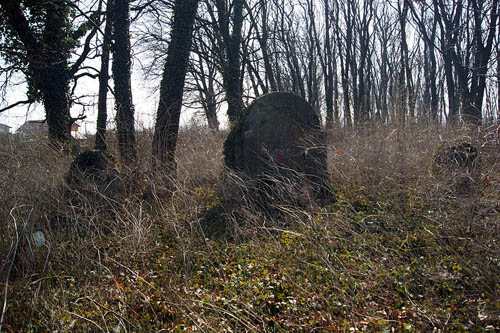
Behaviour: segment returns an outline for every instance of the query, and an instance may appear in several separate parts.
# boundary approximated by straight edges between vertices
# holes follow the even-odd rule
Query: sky
[[[132,92],[136,115],[136,129],[149,128],[153,128],[158,101],[158,95],[153,89],[160,83],[150,79],[145,80],[139,66],[141,59],[133,58],[132,79]],[[80,105],[74,104],[71,109],[71,117],[79,116],[83,111],[87,118],[77,123],[80,125],[80,132],[85,133],[95,133],[96,129],[97,107],[98,80],[85,77],[78,80],[78,87],[73,96],[90,96],[84,99],[89,104],[94,104],[84,108]],[[11,127],[10,131],[13,133],[24,123],[28,120],[41,120],[45,119],[45,111],[42,104],[38,103],[30,106],[26,105],[22,105],[0,113],[0,123]],[[6,92],[5,101],[0,100],[0,109],[7,106],[26,99],[26,84],[24,84],[24,76],[20,73],[8,88]],[[108,128],[114,128],[114,102],[111,93],[108,93]],[[186,112],[184,111],[181,117],[181,125],[189,124],[193,112]],[[85,61],[84,66],[100,67],[100,59],[98,56],[97,59]],[[87,3],[92,6],[95,2],[91,1]],[[112,85],[112,79],[109,84]],[[81,5],[85,5],[84,1]]]
[[[133,100],[135,107],[136,129],[153,128],[158,102],[158,94],[154,92],[154,87],[158,83],[145,80],[138,66],[134,66],[132,74],[132,90]],[[79,81],[79,85],[75,95],[91,95],[86,100],[90,102],[94,101],[93,106],[86,107],[84,114],[88,117],[84,120],[78,122],[82,134],[86,133],[91,134],[95,133],[97,113],[97,103],[98,79],[84,78]],[[25,105],[19,106],[4,112],[0,113],[0,123],[10,126],[12,134],[24,123],[28,120],[40,120],[45,119],[45,111],[42,104],[38,103],[31,106]],[[7,106],[21,100],[26,100],[26,85],[20,82],[25,81],[22,76],[15,79],[19,83],[8,88],[6,99],[8,103],[1,103],[0,108]],[[114,128],[114,102],[110,93],[108,93],[108,128]],[[185,126],[189,124],[194,114],[184,108],[181,118],[181,126]],[[74,105],[71,109],[71,115],[75,117],[82,113],[83,109],[82,105]]]

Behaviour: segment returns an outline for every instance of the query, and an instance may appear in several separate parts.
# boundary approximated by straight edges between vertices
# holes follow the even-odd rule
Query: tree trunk
[[[134,106],[132,100],[131,75],[131,55],[129,33],[130,24],[129,11],[129,0],[114,0],[114,6],[113,29],[114,34],[113,55],[113,73],[115,89],[115,100],[117,129],[118,149],[122,165],[131,169],[135,168],[137,160],[137,154],[135,145],[134,114]]]
[[[400,41],[401,45],[400,58],[400,65],[399,88],[398,86],[399,91],[400,111],[402,116],[401,119],[404,125],[405,121],[406,123],[406,118],[410,116],[411,112],[411,106],[409,102],[410,98],[409,93],[411,88],[409,85],[409,80],[408,76],[409,72],[408,55],[408,48],[406,30],[406,18],[408,11],[408,6],[406,0],[401,8],[398,2],[398,19],[400,27],[401,38]]]
[[[153,149],[154,163],[166,171],[166,176],[174,176],[176,171],[175,153],[177,141],[185,78],[189,61],[189,54],[191,46],[194,22],[198,6],[199,0],[175,0],[173,26],[171,41],[168,48],[166,61],[160,87],[160,100],[157,113],[153,142]]]
[[[344,43],[342,43],[343,33],[342,35],[343,27],[342,30],[340,26],[339,19],[335,20],[337,41],[339,48],[343,46],[345,50],[343,55],[341,51],[339,51],[341,73],[341,84],[343,92],[344,116],[344,125],[347,127],[353,126],[352,119],[350,102],[349,81],[349,73],[350,63],[352,62],[351,55],[351,50],[350,46],[353,42],[352,32],[353,34],[352,20],[348,18],[351,14],[349,9],[350,7],[349,5],[347,9],[348,13],[344,8],[343,13],[345,18],[348,23],[346,29]],[[336,11],[340,14],[340,9]]]
[[[456,101],[455,82],[453,76],[453,65],[450,52],[451,45],[449,33],[445,28],[444,19],[440,11],[438,0],[434,0],[434,11],[438,22],[440,27],[441,35],[441,46],[443,59],[443,63],[445,75],[447,90],[449,112],[448,117],[448,123],[453,124],[457,124],[459,120],[458,105]]]
[[[216,96],[214,91],[213,86],[208,88],[208,90],[204,101],[207,120],[209,129],[216,131],[219,131],[219,122],[217,118],[217,105]]]
[[[70,74],[68,68],[68,62],[69,54],[66,47],[65,32],[67,23],[68,7],[65,1],[58,0],[50,2],[45,5],[46,15],[44,28],[41,41],[37,40],[36,34],[31,29],[27,20],[22,11],[20,1],[6,0],[0,0],[0,10],[23,44],[28,56],[28,69],[30,73],[30,79],[35,88],[41,92],[42,99],[46,112],[49,139],[52,144],[65,146],[69,145],[71,136],[70,131],[71,124],[69,92],[69,84]]]
[[[68,55],[63,44],[65,43],[63,30],[65,29],[66,21],[64,10],[61,10],[65,5],[64,1],[57,1],[47,6],[46,30],[43,38],[46,45],[51,45],[50,49],[46,50],[46,64],[50,65],[41,70],[43,81],[39,82],[39,87],[42,92],[44,104],[46,110],[49,133],[48,132],[49,140],[53,143],[58,143],[69,144],[70,140],[70,126],[71,128],[69,93],[68,60]]]
[[[241,114],[243,107],[242,94],[240,81],[241,63],[240,55],[241,45],[241,35],[243,24],[243,7],[246,0],[234,0],[233,5],[233,13],[232,17],[233,29],[231,35],[229,32],[229,26],[228,17],[229,13],[223,0],[216,0],[216,4],[218,12],[219,24],[226,50],[226,64],[223,75],[228,107],[227,114],[231,125],[235,125]]]
[[[429,53],[430,64],[429,73],[430,97],[430,109],[431,119],[432,123],[438,123],[438,104],[437,77],[437,64],[435,52],[435,41],[437,22],[434,16],[433,22],[433,26],[430,40],[428,49]]]
[[[496,72],[497,78],[496,76],[497,84],[497,123],[500,116],[500,32],[497,36],[496,55],[497,55],[496,62]]]
[[[106,21],[102,45],[101,66],[99,76],[98,110],[97,119],[97,128],[95,142],[95,150],[107,151],[106,136],[107,110],[107,96],[109,76],[109,63],[112,34],[112,24],[113,4],[113,0],[108,0],[106,11]]]
[[[323,76],[323,81],[325,93],[326,117],[326,128],[332,128],[334,123],[333,92],[333,78],[332,55],[330,36],[330,23],[329,0],[323,0],[324,11],[323,13],[325,22],[324,49],[322,49],[318,34],[314,17],[314,6],[312,2],[307,2],[308,10],[308,14],[311,18],[311,23],[313,31],[314,43],[317,49],[317,56],[320,60],[320,64]]]
[[[324,39],[326,55],[326,63],[324,83],[325,85],[326,118],[326,124],[327,128],[332,128],[335,121],[337,121],[337,116],[334,111],[334,72],[336,69],[333,65],[333,57],[330,34],[330,17],[329,0],[324,0],[324,8],[325,30],[325,39]],[[336,104],[335,107],[336,110]]]
[[[498,0],[493,0],[491,5],[489,17],[489,25],[487,30],[488,34],[484,43],[482,37],[484,17],[483,16],[483,9],[484,3],[481,1],[471,0],[473,10],[474,22],[474,33],[476,44],[476,49],[474,59],[473,72],[471,86],[471,94],[473,98],[472,103],[473,107],[470,116],[477,124],[481,124],[482,114],[482,108],[486,87],[486,80],[488,69],[488,63],[491,56],[495,37],[497,33],[497,24],[499,12],[500,9]]]

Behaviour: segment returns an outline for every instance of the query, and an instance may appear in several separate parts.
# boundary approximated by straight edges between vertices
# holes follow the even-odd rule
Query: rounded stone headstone
[[[333,192],[330,187],[327,169],[326,143],[325,136],[320,127],[320,120],[310,105],[301,97],[291,93],[278,92],[265,95],[255,100],[245,111],[242,117],[229,134],[224,146],[224,153],[225,163],[228,168],[242,172],[250,178],[257,178],[262,175],[289,174],[300,174],[306,177],[318,200],[323,196],[333,198]]]

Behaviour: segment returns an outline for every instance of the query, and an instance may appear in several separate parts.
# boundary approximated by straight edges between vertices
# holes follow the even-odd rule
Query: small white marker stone
[[[41,231],[37,231],[33,233],[33,237],[34,243],[36,247],[41,247],[45,244],[46,240],[44,233]]]

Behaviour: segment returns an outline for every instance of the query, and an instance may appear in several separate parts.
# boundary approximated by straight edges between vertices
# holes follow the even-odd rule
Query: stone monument
[[[247,108],[239,121],[231,131],[224,145],[224,157],[226,166],[230,169],[244,174],[248,179],[253,180],[267,178],[292,180],[296,183],[307,186],[315,201],[322,205],[335,201],[335,194],[330,185],[327,167],[326,134],[321,130],[319,117],[304,99],[292,93],[277,92],[264,95],[257,99]]]

